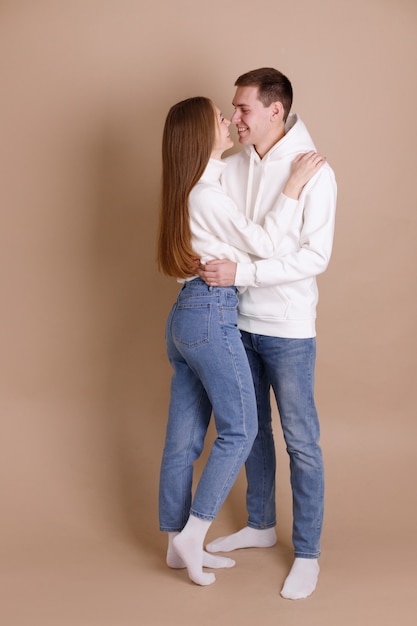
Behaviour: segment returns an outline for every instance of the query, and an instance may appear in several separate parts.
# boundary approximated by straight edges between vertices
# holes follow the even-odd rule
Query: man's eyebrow
[[[249,105],[244,103],[237,103],[235,104],[232,100],[232,104],[235,108],[240,107],[249,107]]]

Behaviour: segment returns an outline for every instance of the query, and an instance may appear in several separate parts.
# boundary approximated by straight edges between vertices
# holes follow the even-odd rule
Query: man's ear
[[[284,108],[281,102],[277,101],[272,103],[271,108],[271,120],[276,121],[282,121],[284,116]]]

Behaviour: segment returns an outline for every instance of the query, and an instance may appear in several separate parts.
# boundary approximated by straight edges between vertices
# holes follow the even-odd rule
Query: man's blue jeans
[[[213,520],[219,511],[250,451],[256,436],[258,425],[254,387],[250,368],[237,324],[237,293],[234,287],[209,287],[198,278],[184,284],[168,318],[166,329],[167,354],[174,371],[171,383],[171,394],[165,444],[161,466],[159,500],[160,529],[164,531],[181,531],[191,514],[204,520]],[[217,435],[192,501],[193,462],[201,455],[212,410],[214,417]]]
[[[276,399],[290,463],[290,472],[293,497],[293,543],[296,558],[317,558],[320,554],[320,542],[323,520],[324,494],[324,471],[321,449],[319,445],[320,428],[314,400],[314,372],[316,352],[315,338],[293,339],[273,337],[242,332],[242,338],[251,367],[257,399],[258,415],[258,434],[246,464],[248,487],[247,494],[248,526],[258,529],[270,528],[276,525],[275,494],[275,480],[276,464],[275,447],[272,430],[270,396],[271,385]]]

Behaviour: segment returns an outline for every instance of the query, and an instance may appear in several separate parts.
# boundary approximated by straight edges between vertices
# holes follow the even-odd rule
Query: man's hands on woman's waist
[[[207,285],[224,287],[234,285],[235,277],[236,275],[237,263],[226,259],[215,259],[199,265],[197,272],[201,279],[205,281]]]

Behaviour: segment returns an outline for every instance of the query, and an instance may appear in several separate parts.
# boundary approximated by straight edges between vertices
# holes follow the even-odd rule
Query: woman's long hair
[[[162,146],[162,192],[159,229],[157,259],[159,268],[164,274],[179,278],[185,278],[195,275],[198,261],[192,249],[188,202],[190,192],[201,177],[211,156],[215,137],[215,109],[210,99],[202,97],[193,97],[178,103],[170,109],[165,122]]]

